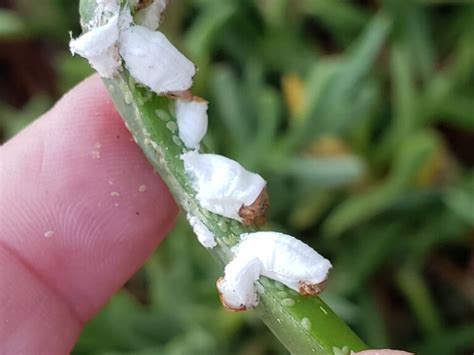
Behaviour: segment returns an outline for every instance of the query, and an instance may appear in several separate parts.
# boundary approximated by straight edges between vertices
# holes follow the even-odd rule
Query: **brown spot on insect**
[[[172,98],[190,102],[205,103],[207,104],[208,102],[207,100],[203,98],[198,96],[194,96],[191,91],[192,90],[184,90],[186,91],[181,91],[167,92],[165,95]]]
[[[137,5],[136,6],[136,11],[142,10],[143,9],[149,6],[154,0],[139,0]]]
[[[302,295],[315,295],[320,293],[325,289],[327,281],[327,279],[326,279],[319,283],[311,284],[307,282],[302,282],[301,280],[298,284],[299,292]]]
[[[236,307],[228,304],[226,301],[224,296],[220,290],[219,285],[220,283],[224,281],[224,277],[219,277],[216,283],[217,288],[220,301],[221,301],[221,303],[225,309],[234,312],[240,312],[248,310],[246,309],[248,308],[244,306],[246,305],[241,305],[240,307]]]
[[[165,96],[167,96],[176,99],[180,99],[188,101],[193,101],[194,99],[194,97],[191,91],[192,90],[186,90],[184,91],[170,91],[163,94]]]
[[[202,98],[198,96],[193,96],[192,98],[192,102],[193,101],[200,103],[208,103],[208,101],[203,98]]]
[[[269,197],[266,187],[261,192],[257,198],[251,205],[247,206],[242,206],[239,211],[239,215],[242,219],[243,223],[248,226],[253,225],[262,225],[266,223],[266,213],[269,207]]]

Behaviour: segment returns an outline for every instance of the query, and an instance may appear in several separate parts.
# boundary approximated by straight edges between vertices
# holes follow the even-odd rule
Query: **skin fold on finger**
[[[20,297],[24,307],[29,302],[44,302],[49,296],[51,309],[64,307],[65,317],[80,325],[89,319],[106,301],[138,268],[171,227],[177,212],[177,208],[169,192],[133,141],[114,108],[110,98],[99,78],[91,77],[65,96],[49,113],[39,119],[2,147],[0,151],[0,219],[2,230],[0,237],[0,250],[16,262],[6,262],[1,259],[0,287],[3,291],[12,275],[32,279],[32,300],[23,295],[28,292],[28,285],[12,290],[10,309],[15,309],[15,292],[23,293]],[[23,322],[28,313],[23,314],[19,309],[18,320],[11,313],[10,322]],[[0,344],[4,334],[0,332]]]

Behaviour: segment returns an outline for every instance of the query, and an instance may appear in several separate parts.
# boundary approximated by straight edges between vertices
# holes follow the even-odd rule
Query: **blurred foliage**
[[[372,346],[405,348],[421,354],[472,354],[474,341],[474,83],[474,5],[468,1],[414,0],[345,1],[341,0],[173,0],[162,29],[200,67],[195,83],[196,93],[210,100],[210,132],[205,141],[210,148],[236,159],[266,177],[269,182],[272,227],[300,236],[332,259],[335,266],[325,299]],[[214,285],[219,272],[217,265],[199,246],[182,220],[144,267],[84,330],[74,354],[282,354],[286,353],[252,313],[229,314],[219,306]],[[52,104],[59,96],[91,72],[87,63],[67,52],[68,30],[79,33],[77,3],[69,0],[15,1],[0,9],[0,40],[3,48],[17,49],[0,51],[0,135],[6,140]],[[26,73],[14,56],[25,56],[17,47],[30,49],[35,72],[51,70],[50,77],[3,78],[3,73]],[[43,59],[35,56],[39,48],[45,55]]]

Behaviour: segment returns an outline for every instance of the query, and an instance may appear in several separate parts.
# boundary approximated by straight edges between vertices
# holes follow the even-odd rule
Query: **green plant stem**
[[[218,245],[210,251],[224,266],[232,259],[231,247],[238,242],[240,234],[255,231],[235,221],[213,214],[202,208],[195,197],[196,193],[192,187],[186,174],[180,156],[186,149],[179,137],[174,110],[174,101],[170,98],[156,95],[149,90],[136,84],[124,68],[113,80],[104,80],[118,110],[137,143],[155,169],[163,178],[183,210],[199,218],[215,236]],[[342,354],[365,349],[365,345],[337,315],[318,296],[304,297],[278,283],[262,278],[259,282],[259,304],[255,310],[277,337],[292,354]],[[81,19],[87,23],[97,3],[92,0],[81,0]]]

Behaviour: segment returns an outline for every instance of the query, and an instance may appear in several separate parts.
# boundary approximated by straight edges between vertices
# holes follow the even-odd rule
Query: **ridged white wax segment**
[[[190,100],[176,99],[176,114],[179,131],[179,136],[188,149],[198,149],[201,141],[207,132],[208,126],[208,117],[207,113],[208,107],[208,102],[198,99]]]
[[[326,280],[329,271],[332,266],[330,262],[306,244],[289,235],[275,232],[242,233],[240,243],[231,249],[235,258],[226,266],[224,277],[218,280],[217,286],[223,303],[227,307],[233,310],[243,310],[253,307],[258,303],[256,282],[261,275],[282,283],[292,289],[299,292],[301,283],[316,285]]]
[[[154,31],[142,26],[133,26],[120,33],[119,43],[120,53],[132,77],[138,82],[148,87],[159,94],[175,91],[184,91],[190,88],[192,84],[192,80],[196,70],[194,64],[175,48],[162,33]]]
[[[251,205],[257,198],[266,185],[265,180],[257,174],[248,171],[238,163],[226,157],[214,154],[200,154],[196,151],[191,151],[181,155],[181,159],[183,160],[186,173],[190,176],[192,184],[197,193],[196,197],[199,201],[202,207],[214,213],[240,221],[239,211],[241,207]]]
[[[250,260],[242,258],[236,258],[227,265],[225,269],[225,278],[221,278],[217,283],[217,287],[222,301],[227,308],[237,311],[248,309],[256,306],[258,303],[257,289],[255,284],[260,276],[262,266],[260,261],[257,259]]]
[[[71,54],[78,54],[88,60],[93,68],[104,78],[112,78],[119,68],[121,64],[117,43],[119,38],[119,28],[118,24],[119,20],[119,14],[115,14],[105,25],[92,29],[76,39],[71,40],[70,45]]]
[[[215,235],[205,226],[203,222],[196,217],[188,213],[187,215],[187,219],[190,224],[200,243],[206,248],[210,249],[214,248],[217,244],[215,240]]]
[[[330,262],[305,243],[291,236],[276,232],[256,232],[241,234],[241,240],[232,250],[236,258],[251,260],[257,258],[262,264],[261,275],[280,282],[294,290],[300,292],[301,282],[312,285],[321,283],[327,279],[328,273],[332,266]]]
[[[163,11],[167,8],[167,0],[154,0],[151,4],[140,10],[136,12],[135,17],[135,22],[139,25],[146,27],[152,30],[157,30],[160,24]]]

